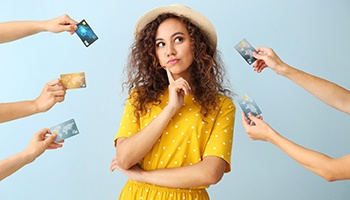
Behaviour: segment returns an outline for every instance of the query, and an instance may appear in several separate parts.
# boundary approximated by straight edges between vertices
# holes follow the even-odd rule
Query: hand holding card
[[[255,62],[256,60],[257,59],[253,56],[253,52],[257,52],[248,42],[246,39],[244,39],[238,43],[235,47],[235,48],[247,62],[249,65]]]
[[[246,118],[249,119],[248,114],[248,113],[252,113],[255,116],[257,116],[261,114],[262,113],[260,109],[257,105],[253,98],[247,95],[244,95],[242,100],[242,98],[240,98],[239,97],[238,102],[242,110],[245,114]]]
[[[86,88],[86,84],[85,73],[83,72],[78,72],[80,73],[62,74],[61,73],[60,78],[62,83],[65,87],[67,89],[82,88]]]
[[[71,119],[67,121],[55,126],[51,128],[50,129],[51,133],[53,134],[57,134],[55,141],[56,142],[66,139],[75,135],[79,134],[76,123],[75,123],[74,119]]]

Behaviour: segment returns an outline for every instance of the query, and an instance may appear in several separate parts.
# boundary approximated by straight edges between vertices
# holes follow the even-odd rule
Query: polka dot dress
[[[230,172],[230,163],[233,140],[233,133],[235,113],[235,107],[232,101],[227,97],[219,95],[219,107],[210,115],[203,120],[200,113],[200,109],[192,95],[185,95],[184,104],[172,118],[161,136],[150,151],[139,164],[142,169],[149,170],[187,166],[198,163],[206,156],[215,156],[221,158],[227,162],[226,172]],[[151,185],[146,183],[139,183],[129,180],[120,195],[120,199],[125,199],[129,200],[138,199],[151,199],[155,200],[162,199],[187,199],[209,199],[208,195],[205,189],[207,186],[185,189],[173,189]],[[161,103],[157,106],[153,106],[147,113],[138,120],[134,117],[134,107],[131,105],[132,99],[127,101],[119,129],[115,137],[115,140],[122,137],[129,137],[137,133],[148,125],[162,110],[167,105],[168,97],[168,90],[160,97]]]

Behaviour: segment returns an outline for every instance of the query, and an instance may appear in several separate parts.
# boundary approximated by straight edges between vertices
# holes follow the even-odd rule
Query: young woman
[[[127,101],[119,129],[115,138],[116,154],[111,163],[111,170],[118,169],[130,178],[120,195],[120,199],[210,199],[205,188],[220,181],[224,173],[230,171],[230,160],[233,141],[233,133],[235,114],[235,107],[229,96],[233,93],[225,87],[224,68],[216,49],[217,39],[215,29],[209,20],[201,14],[185,6],[179,5],[157,7],[146,13],[140,18],[135,27],[135,40],[127,67],[128,73],[128,79],[127,84],[130,96]]]

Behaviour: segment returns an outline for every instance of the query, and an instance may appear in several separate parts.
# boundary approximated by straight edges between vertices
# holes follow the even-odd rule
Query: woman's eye
[[[163,42],[160,42],[156,44],[157,47],[161,47],[165,45]]]
[[[175,42],[180,42],[184,39],[181,37],[177,37],[176,39],[175,37]]]

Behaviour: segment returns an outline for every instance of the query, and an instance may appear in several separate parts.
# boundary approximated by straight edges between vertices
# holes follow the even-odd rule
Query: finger
[[[265,64],[260,64],[259,66],[254,69],[257,73],[261,73],[263,70],[264,68],[265,70],[266,66]]]
[[[67,90],[66,86],[62,83],[61,79],[57,79],[58,82],[54,85],[56,86],[60,86],[63,88],[61,89]]]
[[[53,80],[46,84],[50,85],[48,86],[53,86],[57,85],[62,86],[63,85],[60,80],[60,79],[57,78]]]
[[[112,172],[116,169],[116,165],[112,164],[110,167],[110,171]]]
[[[259,53],[256,55],[260,56],[259,55],[267,54],[268,48],[264,47],[265,46],[261,46],[257,48],[256,47],[256,51]]]
[[[262,59],[267,55],[263,53],[265,52],[261,52],[259,53],[253,52],[253,56],[257,59],[260,60],[258,59]]]
[[[245,129],[247,129],[248,128],[250,124],[250,120],[246,119],[246,117],[244,113],[245,112],[241,112],[242,123]]]
[[[52,86],[50,87],[50,91],[54,92],[56,96],[57,95],[61,95],[65,94],[66,90],[67,89],[63,86],[57,85]]]
[[[64,96],[66,93],[66,89],[62,88],[64,87],[59,86],[55,87],[56,86],[52,87],[48,90],[50,91],[52,95],[57,96]]]
[[[67,24],[69,25],[65,25],[62,27],[63,31],[66,31],[71,33],[72,35],[77,28],[77,26],[73,24]]]
[[[55,149],[63,147],[63,142],[57,142],[53,141],[53,142],[47,145],[46,149]]]
[[[185,94],[189,94],[191,89],[190,90],[190,86],[189,84],[185,79],[181,78],[176,81],[179,81],[181,85],[177,86],[180,87],[178,88],[185,92]]]
[[[54,143],[49,144],[49,147],[48,145],[46,149],[50,149],[48,150],[60,148],[64,145],[62,144],[56,143],[52,142]]]
[[[244,112],[241,112],[242,119],[244,119],[248,124],[250,120],[250,119],[247,118]]]
[[[185,80],[185,83],[184,81],[187,91],[188,89],[187,94],[190,92],[191,88],[188,82]]]
[[[78,22],[74,20],[67,14],[66,14],[63,16],[67,19],[64,20],[70,24],[71,24],[75,25],[79,23]]]
[[[169,85],[170,84],[174,82],[174,78],[173,78],[172,74],[168,68],[169,67],[166,68],[167,76],[169,81]]]
[[[113,157],[113,159],[110,165],[110,171],[113,172],[116,168],[116,164],[117,166],[116,161]]]
[[[50,130],[46,128],[43,129],[37,132],[37,134],[42,140],[46,140],[47,137],[46,137],[49,133],[50,135]]]
[[[54,141],[56,137],[56,136],[57,135],[53,134],[50,136],[45,138],[44,143],[47,149],[52,143],[54,143]]]
[[[63,96],[56,96],[55,98],[55,102],[59,102],[60,103],[64,101],[65,99],[65,97]]]
[[[57,143],[61,144],[65,142],[65,140],[62,140],[54,142]]]
[[[70,26],[70,31],[69,31],[71,35],[73,35],[77,29],[78,28],[77,25],[70,25],[71,27]]]
[[[248,113],[248,116],[253,123],[256,124],[257,124],[257,123],[260,119],[259,118],[254,116],[252,113]]]
[[[266,63],[262,60],[258,60],[254,63],[256,63],[254,66],[254,71],[256,71],[260,73],[265,67],[266,69]]]
[[[113,158],[110,165],[110,171],[112,172],[116,169],[118,161],[117,163],[117,156],[116,156],[114,157]]]

